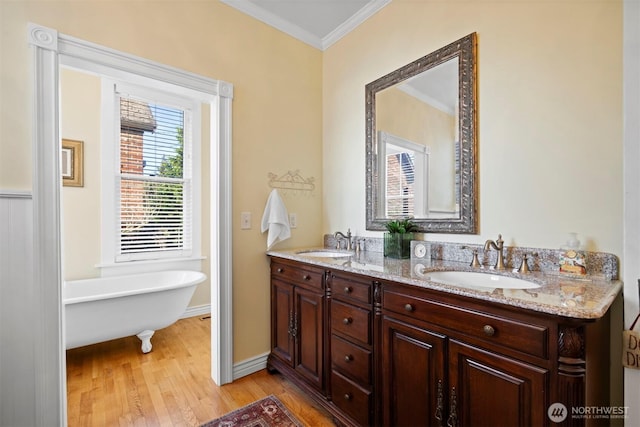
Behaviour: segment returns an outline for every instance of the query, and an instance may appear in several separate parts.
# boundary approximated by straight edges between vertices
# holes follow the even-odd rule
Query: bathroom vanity
[[[377,253],[326,257],[310,256],[300,251],[267,252],[271,257],[272,350],[268,359],[268,370],[278,371],[304,390],[333,415],[337,423],[345,425],[424,425],[477,426],[482,425],[537,426],[554,425],[548,412],[551,405],[560,403],[566,408],[565,419],[557,425],[584,425],[595,421],[572,415],[572,408],[609,405],[609,332],[608,309],[622,287],[619,281],[601,278],[577,279],[536,272],[526,276],[539,287],[531,289],[511,289],[448,285],[432,281],[428,273],[443,270],[470,271],[467,263],[431,260],[426,265],[410,260],[390,260]],[[506,271],[507,276],[520,276]]]

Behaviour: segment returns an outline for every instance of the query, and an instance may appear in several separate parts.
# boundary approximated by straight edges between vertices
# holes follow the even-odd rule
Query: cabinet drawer
[[[371,311],[363,309],[334,300],[331,303],[331,327],[333,332],[338,332],[358,340],[366,345],[371,345]]]
[[[348,301],[359,302],[365,304],[372,304],[372,283],[353,280],[351,278],[335,274],[332,274],[331,279],[332,294],[333,298],[344,301]]]
[[[292,282],[313,288],[322,289],[324,271],[320,269],[316,269],[303,265],[297,266],[276,262],[272,262],[271,267],[271,272],[272,276],[288,282]]]
[[[360,347],[333,334],[331,340],[331,358],[333,366],[349,377],[362,384],[367,385],[371,384],[371,369],[372,361],[371,352]]]
[[[358,425],[366,426],[371,425],[371,406],[372,400],[370,391],[359,386],[345,377],[334,371],[331,376],[332,392],[332,399],[335,405],[355,420]]]
[[[496,315],[474,311],[452,306],[442,303],[384,289],[382,303],[383,309],[412,317],[436,325],[445,325],[448,329],[481,339],[508,348],[539,357],[548,358],[548,327],[505,318]]]

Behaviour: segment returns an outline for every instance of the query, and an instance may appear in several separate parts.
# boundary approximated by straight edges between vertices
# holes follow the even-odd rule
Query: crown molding
[[[322,43],[321,39],[300,27],[276,15],[271,13],[247,0],[219,0],[222,2],[256,19],[316,48],[322,50]]]
[[[321,50],[325,50],[353,30],[372,16],[391,2],[393,0],[374,0],[370,2],[347,20],[322,39],[321,43],[322,45]]]
[[[295,38],[315,48],[323,51],[350,32],[370,17],[392,1],[393,0],[372,0],[365,6],[326,36],[322,38],[320,38],[299,26],[272,13],[267,11],[248,0],[220,0],[221,2],[238,10]]]

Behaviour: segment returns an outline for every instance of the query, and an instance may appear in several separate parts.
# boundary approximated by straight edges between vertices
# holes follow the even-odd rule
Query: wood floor
[[[334,426],[330,418],[325,411],[317,407],[295,386],[277,374],[272,375],[263,370],[220,387],[213,382],[210,375],[210,320],[191,317],[157,332],[152,339],[153,351],[144,355],[140,349],[140,342],[135,336],[67,351],[67,378],[68,426],[196,426],[269,395],[276,395],[295,417],[307,426]]]

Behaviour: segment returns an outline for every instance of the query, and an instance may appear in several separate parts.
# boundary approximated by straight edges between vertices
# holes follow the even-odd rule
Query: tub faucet
[[[352,246],[352,237],[351,233],[350,228],[349,228],[346,235],[339,231],[338,231],[334,233],[334,237],[337,241],[337,249],[340,249],[340,240],[342,239],[346,240],[346,250],[350,251],[353,249]]]
[[[497,260],[495,265],[493,268],[497,270],[502,270],[506,269],[504,264],[503,251],[503,246],[504,242],[501,235],[499,233],[497,241],[488,240],[485,242],[484,249],[485,252],[489,251],[492,248],[497,251]]]

